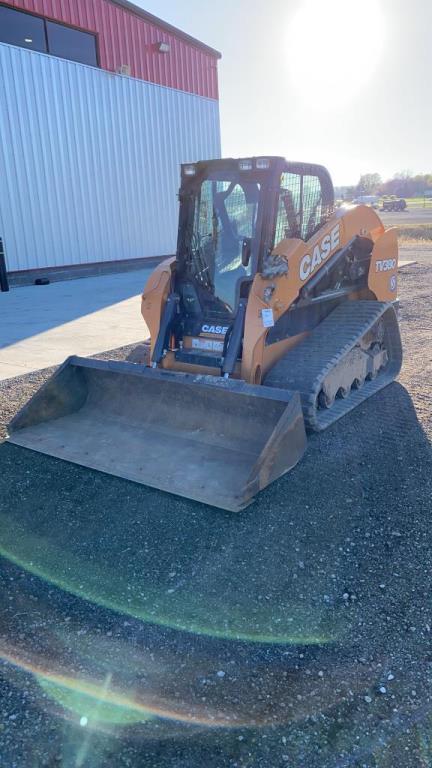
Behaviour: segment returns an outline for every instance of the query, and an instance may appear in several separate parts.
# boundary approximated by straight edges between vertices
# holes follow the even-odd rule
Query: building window
[[[41,52],[47,52],[44,19],[6,7],[0,5],[0,41],[6,43]]]
[[[48,50],[50,54],[93,66],[97,66],[96,42],[94,35],[55,22],[47,21],[46,24],[47,32]]]
[[[98,66],[96,42],[96,38],[93,34],[86,32],[24,12],[19,11],[0,5],[0,42],[2,42],[45,53],[97,67]]]

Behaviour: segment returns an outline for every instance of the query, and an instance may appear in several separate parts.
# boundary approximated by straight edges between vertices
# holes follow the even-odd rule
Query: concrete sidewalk
[[[141,341],[149,335],[140,312],[140,295],[148,276],[154,268],[154,264],[145,269],[53,283],[47,286],[29,286],[12,288],[9,293],[0,293],[0,381],[63,362],[65,358],[72,354],[88,356],[121,346]],[[411,264],[413,260],[401,260],[398,265],[402,268]]]
[[[146,269],[54,283],[46,286],[31,286],[12,288],[9,293],[0,293],[0,381],[60,363],[71,354],[88,356],[121,346],[141,341],[149,335],[140,312],[140,295],[153,266]]]

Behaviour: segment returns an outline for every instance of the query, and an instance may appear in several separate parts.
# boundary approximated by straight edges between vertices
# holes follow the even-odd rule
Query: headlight
[[[193,164],[183,165],[183,171],[185,176],[194,176],[196,173],[196,166]]]

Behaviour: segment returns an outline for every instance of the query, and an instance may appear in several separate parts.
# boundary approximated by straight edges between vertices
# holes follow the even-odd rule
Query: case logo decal
[[[228,330],[228,326],[213,325],[203,324],[201,330],[205,333],[209,333],[221,335],[225,335],[226,334]]]
[[[340,244],[340,226],[338,223],[331,231],[330,233],[323,237],[321,241],[314,247],[312,255],[306,254],[303,257],[300,263],[300,268],[299,272],[301,281],[304,281],[310,277],[321,264]]]

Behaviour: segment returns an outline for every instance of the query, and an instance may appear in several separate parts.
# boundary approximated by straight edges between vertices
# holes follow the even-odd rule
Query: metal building
[[[217,61],[221,54],[124,0],[0,0],[0,235],[4,241],[9,272],[167,255],[174,251],[177,225],[177,195],[180,163],[220,156]]]

